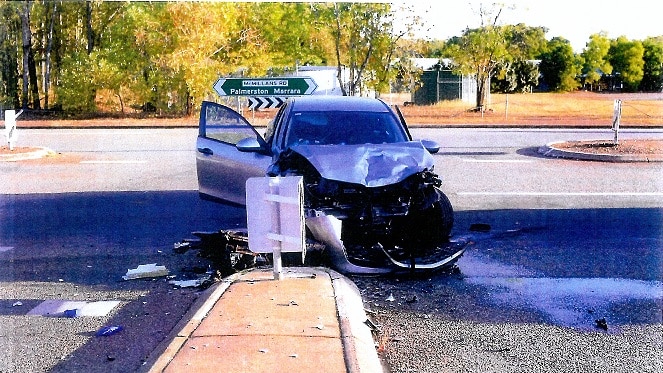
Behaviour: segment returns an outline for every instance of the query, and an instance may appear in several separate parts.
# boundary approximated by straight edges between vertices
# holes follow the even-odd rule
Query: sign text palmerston
[[[305,77],[290,77],[286,78],[221,78],[215,83],[214,88],[220,96],[291,96],[308,95],[313,93],[317,86],[311,78]]]

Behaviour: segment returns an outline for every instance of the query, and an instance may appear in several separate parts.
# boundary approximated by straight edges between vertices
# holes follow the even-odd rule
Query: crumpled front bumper
[[[465,239],[451,240],[446,244],[443,251],[447,254],[432,261],[428,261],[424,263],[416,260],[411,260],[407,263],[398,260],[388,253],[388,251],[383,249],[384,254],[389,260],[389,265],[377,267],[360,266],[353,263],[349,260],[346,249],[341,239],[341,234],[342,222],[333,216],[327,215],[306,218],[306,225],[315,239],[326,245],[327,251],[332,267],[336,270],[344,274],[357,275],[382,275],[407,271],[413,272],[434,271],[443,269],[451,266],[462,256],[466,249],[472,242]]]

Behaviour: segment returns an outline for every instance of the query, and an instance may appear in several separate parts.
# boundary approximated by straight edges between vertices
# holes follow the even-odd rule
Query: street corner
[[[2,146],[0,149],[0,162],[13,162],[17,161],[38,159],[57,154],[52,150],[45,147],[15,147],[11,149],[7,146]]]
[[[560,141],[551,142],[538,148],[538,153],[545,157],[604,162],[663,162],[663,140],[653,139],[638,139],[636,140],[621,140],[616,143],[612,141],[600,140]]]

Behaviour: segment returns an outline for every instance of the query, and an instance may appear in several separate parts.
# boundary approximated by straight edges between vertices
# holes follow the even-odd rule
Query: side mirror
[[[261,145],[256,138],[245,138],[236,143],[236,147],[239,151],[244,152],[254,152],[261,153],[265,151],[265,150]]]
[[[440,148],[439,144],[437,142],[430,140],[421,140],[421,142],[424,147],[429,153],[434,154],[439,152]]]

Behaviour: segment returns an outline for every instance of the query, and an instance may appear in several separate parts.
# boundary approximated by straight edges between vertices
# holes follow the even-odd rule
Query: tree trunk
[[[91,54],[94,49],[94,44],[95,40],[94,31],[92,25],[92,13],[91,4],[90,0],[86,0],[85,17],[86,28],[87,46],[87,51],[88,55]]]
[[[44,93],[44,108],[47,109],[49,108],[49,95],[51,76],[51,55],[53,40],[53,33],[54,25],[56,17],[57,9],[57,3],[54,2],[49,26],[49,30],[47,34],[45,66]]]
[[[335,34],[335,49],[337,61],[337,77],[341,90],[343,96],[347,96],[347,92],[343,80],[342,65],[340,55],[341,32],[340,15],[340,11],[338,8],[338,4],[334,2],[334,12],[336,23],[337,28]]]
[[[22,108],[27,110],[29,99],[28,89],[29,87],[29,59],[31,47],[30,13],[31,1],[26,0],[21,8],[19,8],[19,16],[21,20],[22,42],[22,78],[23,82],[22,91]]]
[[[41,108],[39,92],[38,83],[38,79],[36,70],[36,66],[33,51],[32,53],[31,42],[30,44],[28,59],[28,68],[30,84],[32,103],[33,109],[40,110]]]

